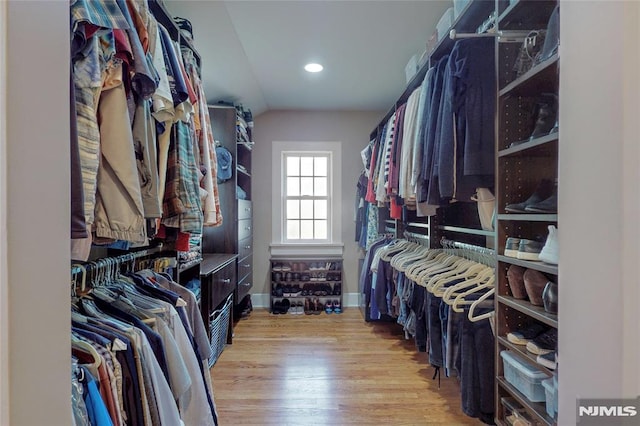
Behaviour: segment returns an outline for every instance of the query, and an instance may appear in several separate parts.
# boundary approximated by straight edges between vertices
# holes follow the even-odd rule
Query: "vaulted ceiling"
[[[195,46],[202,58],[202,69],[205,92],[211,104],[221,100],[245,104],[256,114],[269,110],[388,110],[406,86],[405,66],[413,54],[421,54],[439,19],[452,2],[424,0],[418,1],[387,0],[383,1],[270,1],[219,1],[165,0],[166,8],[175,15],[192,21]],[[307,62],[320,62],[325,70],[316,74],[307,73],[303,68]]]

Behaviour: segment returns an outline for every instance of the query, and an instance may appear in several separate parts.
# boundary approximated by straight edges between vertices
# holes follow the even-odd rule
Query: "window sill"
[[[288,256],[289,257],[304,257],[325,256],[342,257],[343,255],[344,243],[323,243],[315,244],[303,243],[297,244],[291,243],[289,244],[275,243],[270,244],[270,252],[272,257]]]

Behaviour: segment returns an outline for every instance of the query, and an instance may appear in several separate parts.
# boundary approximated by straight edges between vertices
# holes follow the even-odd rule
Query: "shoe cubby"
[[[517,404],[519,416],[530,419],[530,424],[551,425],[557,421],[547,413],[544,402],[533,402],[508,381],[501,353],[507,351],[526,364],[550,377],[555,373],[538,362],[537,356],[524,345],[509,341],[509,333],[519,332],[533,325],[539,325],[552,335],[559,327],[557,310],[553,313],[540,304],[540,294],[550,281],[549,288],[558,284],[559,265],[529,259],[535,257],[536,243],[546,244],[549,233],[549,226],[558,224],[557,204],[541,202],[557,200],[559,135],[558,106],[559,57],[557,52],[541,56],[537,59],[523,54],[526,40],[512,43],[497,42],[498,95],[496,144],[497,162],[496,187],[496,252],[497,256],[496,279],[495,330],[496,338],[496,424],[509,424],[513,418],[513,403]],[[499,31],[519,31],[531,37],[544,36],[551,16],[558,3],[554,1],[536,2],[517,0],[499,7],[497,25]],[[509,281],[516,269],[523,276],[527,273],[528,287],[511,287]],[[535,49],[543,48],[544,38],[536,38]],[[518,240],[527,240],[524,244],[515,248]],[[509,248],[507,256],[504,248]]]
[[[326,313],[342,313],[343,267],[342,259],[330,258],[305,258],[301,259],[285,258],[271,259],[271,313],[313,314]],[[283,309],[283,303],[290,306]],[[300,312],[301,305],[304,309]]]

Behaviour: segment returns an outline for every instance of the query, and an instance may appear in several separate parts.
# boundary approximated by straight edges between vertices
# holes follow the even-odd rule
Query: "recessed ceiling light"
[[[306,65],[305,65],[304,69],[308,72],[315,73],[319,72],[323,70],[323,66],[319,64],[315,63],[310,63]]]

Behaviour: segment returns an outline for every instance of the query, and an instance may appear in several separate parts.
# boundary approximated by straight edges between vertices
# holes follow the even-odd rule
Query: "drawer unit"
[[[237,289],[237,294],[236,299],[239,303],[250,291],[253,285],[252,277],[252,273],[250,273],[242,279],[238,284]]]
[[[237,280],[236,279],[235,262],[231,262],[215,273],[211,274],[209,283],[207,284],[211,286],[211,306],[214,308],[223,303],[227,296],[235,290]]]
[[[243,219],[251,219],[252,217],[252,205],[251,201],[247,200],[240,200],[239,198],[238,203],[238,219],[242,220]]]
[[[250,255],[238,261],[238,281],[240,281],[245,277],[252,272],[252,256]]]
[[[242,240],[252,236],[252,223],[251,219],[241,219],[243,220],[238,220],[238,240]]]
[[[253,244],[252,236],[239,241],[238,244],[238,259],[242,259],[252,254]]]

